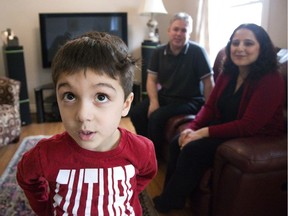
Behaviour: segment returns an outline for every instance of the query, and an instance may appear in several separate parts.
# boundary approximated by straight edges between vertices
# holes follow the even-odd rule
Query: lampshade
[[[151,15],[151,13],[167,14],[167,11],[164,6],[162,0],[144,0],[143,2],[142,0],[142,5],[139,9],[139,14],[142,15]]]
[[[148,37],[148,41],[157,42],[159,42],[158,27],[158,23],[154,15],[157,14],[167,14],[167,12],[163,4],[162,0],[142,0],[142,4],[139,9],[139,14],[142,15],[149,15],[150,17],[149,22],[148,20],[147,25],[149,29]]]

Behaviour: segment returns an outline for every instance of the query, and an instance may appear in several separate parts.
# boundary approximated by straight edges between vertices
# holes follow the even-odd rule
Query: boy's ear
[[[122,117],[125,117],[128,113],[131,107],[132,102],[134,97],[134,93],[132,91],[127,97],[123,105],[122,113]]]

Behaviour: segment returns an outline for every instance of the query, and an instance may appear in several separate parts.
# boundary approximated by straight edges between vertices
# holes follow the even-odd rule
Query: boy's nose
[[[90,104],[86,102],[82,102],[79,106],[78,108],[77,115],[78,120],[82,122],[89,121],[91,121],[93,118],[93,114],[92,114],[94,109],[93,108]]]

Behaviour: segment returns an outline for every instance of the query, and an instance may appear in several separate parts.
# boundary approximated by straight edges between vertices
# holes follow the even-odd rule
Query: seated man
[[[207,99],[214,85],[213,74],[206,52],[204,49],[194,42],[188,40],[192,31],[192,19],[190,15],[181,12],[172,17],[168,30],[169,41],[168,44],[157,47],[154,51],[148,69],[147,81],[146,85],[147,89],[148,97],[134,107],[130,114],[131,120],[138,134],[149,137],[154,143],[158,157],[159,155],[159,148],[163,141],[164,137],[163,132],[166,123],[168,119],[174,116],[184,114],[196,114],[204,103],[204,98]]]

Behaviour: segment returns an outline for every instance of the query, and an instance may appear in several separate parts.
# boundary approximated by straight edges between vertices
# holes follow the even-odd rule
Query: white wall
[[[138,15],[138,8],[139,2],[136,0],[107,0],[103,1],[97,0],[20,0],[1,0],[0,13],[0,31],[3,31],[7,28],[11,28],[18,37],[21,45],[24,47],[24,55],[29,98],[30,102],[31,111],[35,112],[35,104],[34,87],[51,82],[51,74],[49,69],[43,69],[41,60],[40,39],[38,14],[46,12],[128,12],[128,44],[130,51],[135,57],[140,58],[140,47],[145,35],[147,18]],[[3,43],[1,39],[0,44],[0,75],[6,75],[4,64],[3,49]],[[136,77],[141,77],[138,73]]]
[[[0,32],[10,27],[19,38],[20,43],[24,48],[24,53],[28,91],[30,102],[31,111],[35,113],[35,104],[34,87],[51,82],[50,73],[49,69],[43,69],[41,61],[40,38],[38,14],[46,12],[128,12],[128,45],[131,53],[137,58],[141,58],[141,44],[145,37],[147,32],[146,24],[148,17],[138,15],[138,8],[140,5],[140,0],[107,0],[103,1],[99,0],[1,0],[0,5]],[[287,0],[270,0],[268,31],[276,45],[283,47],[287,47]],[[163,43],[167,42],[167,30],[170,17],[175,13],[179,11],[184,11],[194,16],[196,10],[195,6],[198,0],[163,0],[165,6],[169,14],[167,15],[159,15],[155,18],[159,21],[160,39]],[[2,48],[3,44],[0,39],[0,75],[5,75],[3,52]],[[136,75],[137,80],[141,79],[140,71]]]
[[[267,16],[268,16],[268,25],[267,30],[272,40],[276,46],[283,48],[288,48],[287,45],[287,0],[270,0],[269,8]]]

